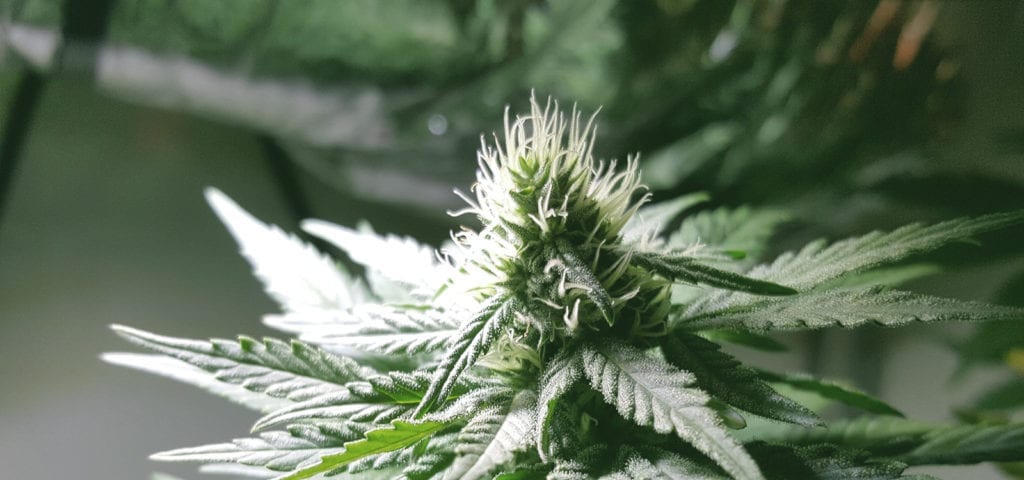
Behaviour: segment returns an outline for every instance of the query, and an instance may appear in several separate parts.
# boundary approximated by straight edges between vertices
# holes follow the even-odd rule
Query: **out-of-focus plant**
[[[278,138],[297,162],[346,191],[419,205],[448,203],[447,186],[467,179],[464,157],[473,150],[480,125],[492,125],[493,110],[533,89],[577,101],[582,108],[604,107],[606,150],[619,157],[638,148],[648,154],[641,161],[651,187],[674,195],[700,188],[737,202],[797,203],[802,206],[866,205],[843,198],[853,192],[897,197],[900,205],[944,205],[958,215],[954,200],[933,199],[921,178],[992,187],[1000,182],[966,170],[950,171],[928,160],[927,141],[949,135],[962,98],[956,58],[929,34],[943,4],[931,1],[718,0],[501,2],[491,0],[373,1],[300,0],[285,7],[266,1],[177,2],[110,0],[105,35],[96,49],[77,48],[76,38],[62,38],[60,27],[71,21],[58,0],[17,0],[7,3],[1,40],[11,64],[23,63],[48,72],[84,72],[95,77],[98,87],[114,96],[194,112],[255,129]],[[417,189],[380,189],[381,182],[417,177]],[[813,216],[822,210],[798,208],[795,212]]]
[[[480,226],[460,230],[441,256],[413,241],[311,220],[303,225],[308,232],[336,245],[367,270],[365,278],[353,276],[306,244],[251,217],[220,192],[211,189],[207,197],[284,313],[267,317],[267,324],[299,336],[291,342],[252,339],[197,341],[161,336],[118,325],[117,333],[157,355],[107,354],[109,361],[191,382],[265,414],[254,426],[260,436],[157,454],[155,459],[212,462],[215,470],[297,479],[337,473],[352,478],[568,479],[689,478],[787,479],[922,478],[903,473],[911,465],[1024,460],[1024,425],[936,425],[903,419],[894,408],[861,392],[810,376],[781,374],[745,365],[721,349],[720,341],[774,348],[766,332],[956,320],[1020,319],[1020,309],[929,296],[886,287],[885,267],[908,257],[1024,221],[1024,210],[915,225],[834,242],[816,241],[764,264],[757,258],[780,216],[770,211],[718,209],[676,219],[705,198],[698,195],[650,205],[634,159],[621,164],[594,159],[592,126],[575,111],[567,118],[553,105],[533,105],[529,115],[506,119],[506,130],[481,149],[474,193],[462,196]],[[779,391],[848,404],[870,415],[825,424],[816,412]]]

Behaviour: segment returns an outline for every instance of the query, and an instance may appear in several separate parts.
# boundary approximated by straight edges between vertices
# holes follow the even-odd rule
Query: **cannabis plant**
[[[283,313],[267,316],[266,324],[298,336],[298,340],[185,340],[115,325],[116,333],[158,355],[107,354],[109,361],[187,381],[265,414],[254,424],[255,437],[155,454],[154,460],[211,462],[209,469],[293,480],[335,475],[345,478],[556,479],[698,478],[702,479],[899,478],[909,465],[1024,459],[1024,425],[940,426],[903,419],[891,406],[841,384],[744,365],[720,348],[723,341],[770,349],[778,346],[765,332],[928,321],[1020,318],[1021,310],[928,296],[889,288],[883,265],[1024,220],[1022,211],[872,233],[830,244],[821,240],[757,266],[772,227],[784,218],[777,212],[720,208],[677,219],[704,199],[695,195],[650,205],[634,157],[623,163],[594,160],[594,120],[533,101],[529,115],[505,119],[505,132],[480,148],[477,180],[462,211],[480,223],[457,231],[439,253],[412,240],[315,221],[304,222],[305,231],[335,245],[366,270],[357,277],[300,240],[253,218],[216,189],[206,194]],[[865,410],[868,415],[824,425],[808,395]]]

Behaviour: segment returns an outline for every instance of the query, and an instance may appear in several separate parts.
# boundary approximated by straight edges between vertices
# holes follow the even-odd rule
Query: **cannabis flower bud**
[[[592,153],[594,135],[593,116],[584,125],[581,113],[574,108],[568,119],[550,99],[543,108],[532,99],[530,115],[510,120],[506,109],[504,145],[481,145],[475,199],[460,194],[471,206],[457,213],[475,213],[484,225],[478,233],[467,229],[455,236],[457,243],[465,249],[467,268],[488,273],[490,278],[489,295],[515,297],[519,308],[515,317],[518,345],[526,341],[533,348],[587,331],[598,331],[612,326],[640,335],[655,335],[662,331],[667,310],[668,281],[658,280],[630,265],[631,252],[622,246],[621,230],[646,200],[636,160],[630,158],[621,172],[614,161],[595,160]]]

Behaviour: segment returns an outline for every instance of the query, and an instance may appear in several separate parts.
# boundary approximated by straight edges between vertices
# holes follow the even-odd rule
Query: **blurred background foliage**
[[[366,217],[380,230],[412,235],[435,244],[457,223],[442,213],[459,202],[449,191],[470,185],[481,133],[501,130],[501,109],[522,110],[531,91],[577,105],[586,112],[601,108],[597,155],[617,159],[639,151],[646,181],[661,200],[700,190],[710,193],[710,206],[747,204],[786,211],[792,219],[777,236],[780,250],[808,240],[1024,206],[1024,2],[1011,0],[976,2],[917,0],[685,0],[599,1],[397,0],[219,0],[0,0],[0,120],[0,299],[5,357],[38,355],[48,347],[88,358],[109,347],[101,325],[117,321],[184,335],[260,333],[254,319],[270,309],[232,254],[233,247],[200,203],[199,186],[215,183],[259,215],[291,229],[299,218],[315,216],[349,224]],[[983,422],[1018,414],[1024,404],[1024,330],[1013,324],[991,324],[966,337],[964,330],[903,330],[896,341],[871,329],[788,338],[801,368],[850,379],[920,416],[943,416],[955,405],[960,416]],[[956,271],[913,280],[912,287],[929,293],[1024,305],[1020,228],[984,239],[984,249],[965,245],[914,262],[918,272]],[[956,345],[964,393],[947,400],[923,393],[948,391],[943,369],[909,380],[927,359],[952,357]],[[130,400],[140,380],[118,383],[105,372],[96,381],[130,398],[113,401],[97,386],[96,404],[138,409]],[[0,416],[28,415],[26,407],[50,389],[29,390],[2,399]],[[35,384],[68,382],[67,373],[55,365],[36,368]],[[3,456],[29,449],[14,429],[0,433]],[[84,343],[53,320],[82,315]],[[109,459],[133,458],[141,470],[143,454],[113,446]],[[26,372],[14,364],[3,367],[4,378],[25,379]],[[48,430],[29,437],[52,443],[57,433]],[[213,431],[174,438],[219,438]],[[194,408],[221,411],[189,396]],[[177,445],[164,438],[146,451]],[[925,335],[932,346],[908,348]],[[109,412],[107,420],[135,418]]]

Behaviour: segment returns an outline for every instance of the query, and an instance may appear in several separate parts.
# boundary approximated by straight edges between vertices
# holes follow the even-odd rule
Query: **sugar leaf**
[[[532,447],[533,439],[531,435],[534,429],[535,419],[534,414],[537,397],[535,393],[529,390],[524,390],[505,406],[495,406],[481,411],[469,420],[467,425],[460,432],[456,449],[457,456],[452,465],[445,475],[445,479],[490,479],[492,473],[505,463],[511,461],[517,451]]]
[[[713,460],[727,472],[739,479],[764,479],[759,468],[745,451],[720,424],[713,410],[706,406],[709,399],[706,393],[696,388],[694,375],[646,355],[636,348],[622,343],[609,341],[596,344],[586,344],[580,348],[585,376],[594,388],[603,394],[605,401],[615,407],[623,417],[642,426],[648,426],[660,433],[673,432]]]
[[[430,386],[414,415],[421,416],[444,400],[454,387],[461,374],[475,363],[490,347],[502,332],[505,326],[511,322],[518,303],[515,299],[494,298],[486,302],[472,318],[461,326],[436,370]]]

